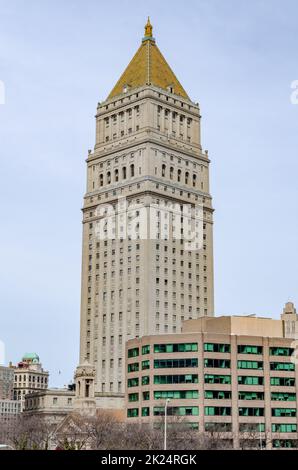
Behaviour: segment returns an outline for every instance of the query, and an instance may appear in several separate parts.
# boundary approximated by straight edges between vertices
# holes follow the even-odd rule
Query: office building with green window
[[[288,322],[287,314],[294,314],[285,310],[280,320],[250,316],[236,316],[208,317],[184,321],[181,333],[145,336],[128,341],[126,347],[126,412],[127,420],[132,423],[146,423],[153,426],[163,426],[166,402],[169,423],[175,423],[191,427],[199,432],[212,433],[225,440],[229,446],[240,449],[250,446],[269,448],[298,448],[297,421],[297,389],[298,369],[295,351],[296,346],[295,335],[290,334],[296,330]]]

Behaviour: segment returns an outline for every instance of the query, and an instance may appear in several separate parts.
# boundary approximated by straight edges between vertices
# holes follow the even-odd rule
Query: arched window
[[[195,173],[193,176],[193,187],[196,187],[196,181],[197,179]]]
[[[131,164],[130,167],[130,176],[133,177],[134,177],[134,164]]]
[[[174,168],[172,167],[170,167],[170,179],[173,180]]]
[[[110,171],[108,172],[107,173],[107,184],[110,184],[111,182],[111,175]]]
[[[177,179],[179,183],[181,180],[181,169],[178,169],[178,172]]]
[[[115,173],[115,182],[118,182],[119,180],[119,171],[120,170],[116,169],[114,175]]]
[[[187,171],[185,174],[185,184],[188,184],[189,180],[189,174]]]
[[[123,167],[122,170],[122,178],[125,179],[126,179],[126,167]]]
[[[165,177],[166,170],[166,166],[164,163],[162,166],[162,177]]]
[[[100,186],[103,186],[103,174],[100,174],[99,178],[99,182]]]

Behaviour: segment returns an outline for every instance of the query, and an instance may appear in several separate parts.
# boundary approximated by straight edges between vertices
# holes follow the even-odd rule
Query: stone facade
[[[46,389],[48,390],[33,391],[29,394],[25,396],[24,413],[27,415],[32,415],[41,417],[51,424],[58,424],[73,410],[75,397],[75,391],[68,389]]]
[[[187,319],[214,315],[213,290],[213,212],[209,186],[209,153],[202,150],[200,131],[201,118],[199,105],[190,100],[159,51],[152,36],[147,32],[139,50],[108,99],[98,105],[96,116],[96,143],[93,151],[89,151],[87,162],[87,191],[84,199],[83,216],[83,237],[81,315],[80,363],[87,361],[95,366],[95,392],[103,397],[114,395],[115,407],[121,402],[125,389],[124,379],[125,343],[127,339],[147,335],[179,332],[182,322]],[[200,250],[187,250],[185,244],[186,232],[183,239],[176,239],[173,235],[174,220],[171,213],[168,220],[161,209],[157,219],[152,223],[148,214],[152,206],[162,206],[171,211],[171,207],[200,206],[202,210],[202,245]],[[144,219],[159,232],[156,237],[144,236],[139,233],[143,230],[135,224],[134,236],[130,236],[127,231],[141,211]],[[115,214],[119,223],[111,236],[103,237],[98,235],[98,228],[103,219],[111,221]],[[168,239],[161,235],[162,230],[168,231]],[[165,85],[164,76],[171,82]],[[109,206],[103,213],[104,204]],[[104,236],[108,231],[103,227]],[[123,202],[118,204],[119,197]]]
[[[14,375],[14,370],[10,367],[0,366],[0,400],[12,400],[13,398]]]
[[[1,426],[1,422],[5,422],[14,420],[19,414],[21,411],[21,404],[19,401],[6,399],[0,399],[0,428]]]

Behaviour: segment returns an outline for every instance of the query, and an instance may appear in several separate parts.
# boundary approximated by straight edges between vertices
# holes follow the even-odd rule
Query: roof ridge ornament
[[[150,21],[150,17],[148,16],[147,22],[145,26],[145,32],[144,36],[143,41],[150,40],[155,41],[152,34],[153,28],[153,27]]]

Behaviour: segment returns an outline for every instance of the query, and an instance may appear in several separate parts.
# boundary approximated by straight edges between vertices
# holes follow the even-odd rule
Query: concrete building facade
[[[13,388],[14,386],[14,370],[10,367],[0,366],[0,427],[3,422],[13,421],[18,414],[21,410],[20,402],[13,400],[14,392]]]
[[[21,411],[21,402],[14,400],[5,399],[1,400],[0,401],[0,424],[1,426],[1,422],[10,421],[14,419],[18,416]]]
[[[285,322],[275,319],[238,316],[232,317],[205,318],[185,321],[180,334],[146,336],[128,341],[126,352],[126,397],[127,419],[130,423],[138,422],[150,424],[161,422],[164,415],[166,399],[170,400],[168,404],[168,414],[179,418],[184,423],[202,432],[210,433],[215,432],[231,446],[237,448],[253,445],[265,448],[297,448],[297,388],[298,370],[295,353],[296,347],[295,338],[285,337]]]
[[[209,155],[202,148],[200,132],[201,115],[199,105],[191,100],[160,52],[152,35],[152,26],[148,21],[140,47],[107,99],[98,105],[96,116],[96,143],[93,151],[89,151],[87,159],[87,191],[84,197],[81,311],[80,362],[95,365],[95,392],[102,394],[102,398],[113,395],[115,406],[123,402],[125,387],[125,344],[128,339],[145,335],[174,333],[180,331],[183,320],[214,315],[213,290],[213,211],[209,185]],[[195,249],[188,249],[189,225],[195,223],[193,212],[197,206],[201,211],[200,222],[202,226],[200,246]],[[151,214],[152,206],[156,217],[152,222]]]
[[[11,367],[0,366],[0,400],[12,400],[13,398],[14,376],[14,371]]]

